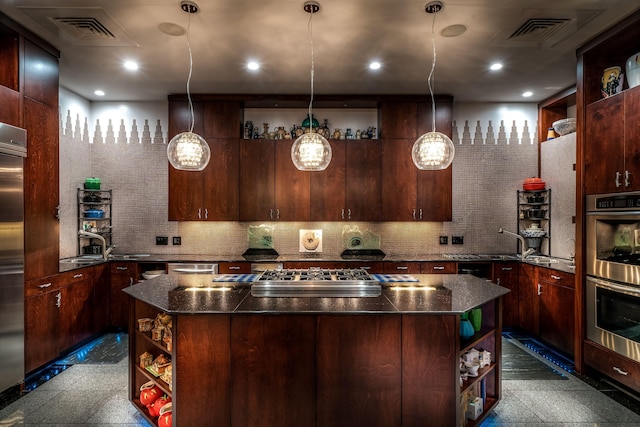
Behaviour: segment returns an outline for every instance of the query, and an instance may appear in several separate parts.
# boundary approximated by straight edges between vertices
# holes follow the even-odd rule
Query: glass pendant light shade
[[[322,135],[313,132],[303,134],[294,141],[291,150],[291,157],[294,164],[297,169],[307,171],[320,171],[325,170],[331,161],[332,155],[332,150],[328,141]]]
[[[416,167],[421,170],[442,170],[448,168],[453,161],[455,153],[455,147],[452,141],[447,135],[435,131],[426,133],[419,137],[414,143],[412,150],[412,159]]]
[[[170,164],[175,168],[179,170],[183,170],[200,171],[205,169],[210,160],[211,154],[210,149],[207,143],[202,137],[195,133],[191,132],[183,132],[173,137],[170,141],[167,147],[167,154]]]

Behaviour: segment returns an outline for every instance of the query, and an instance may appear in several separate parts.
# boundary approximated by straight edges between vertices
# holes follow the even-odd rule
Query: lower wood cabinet
[[[519,306],[519,263],[515,262],[508,262],[504,263],[494,263],[492,281],[496,284],[508,288],[510,292],[502,297],[503,303],[503,327],[516,327],[520,325]]]
[[[128,326],[130,304],[128,296],[121,290],[138,282],[138,267],[136,262],[113,262],[110,267],[111,271],[110,282],[110,323],[112,327],[126,329]]]
[[[575,351],[574,347],[575,325],[574,315],[575,275],[543,267],[539,267],[524,263],[519,266],[519,326],[537,336],[549,345],[567,355],[572,356]]]
[[[63,273],[45,278],[27,282],[25,294],[25,371],[30,372],[52,361],[62,353],[78,344],[100,331],[96,326],[94,314],[95,295],[94,266]]]
[[[584,340],[584,361],[587,366],[595,370],[636,391],[640,391],[640,364],[635,361],[622,356],[607,349],[589,340]]]

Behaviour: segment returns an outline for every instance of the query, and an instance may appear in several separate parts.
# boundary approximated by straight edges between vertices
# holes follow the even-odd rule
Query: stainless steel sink
[[[113,253],[109,255],[109,259],[119,259],[123,260],[132,259],[142,258],[146,257],[150,257],[150,254],[146,253],[121,254],[113,254]]]
[[[65,258],[60,260],[61,263],[94,263],[98,262],[103,261],[103,259],[102,255],[87,255],[85,256],[73,257],[69,258]]]

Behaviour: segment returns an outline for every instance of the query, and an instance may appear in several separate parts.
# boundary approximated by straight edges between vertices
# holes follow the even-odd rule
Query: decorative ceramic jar
[[[629,88],[632,88],[640,85],[640,52],[639,52],[629,58],[626,62],[626,71]]]
[[[610,67],[604,70],[603,75],[601,81],[601,93],[604,98],[620,93],[622,88],[624,77],[621,67],[617,66],[613,66],[615,67]]]

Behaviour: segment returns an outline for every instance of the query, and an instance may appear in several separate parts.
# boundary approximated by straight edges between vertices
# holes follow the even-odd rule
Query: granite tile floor
[[[127,334],[108,334],[57,363],[53,370],[58,374],[46,373],[27,382],[27,388],[34,389],[18,398],[0,400],[0,426],[96,426],[149,427],[148,423],[137,413],[127,399]],[[567,372],[535,353],[515,339],[503,338],[503,398],[494,411],[481,426],[538,427],[628,427],[640,425],[640,404],[633,399],[620,399],[619,394],[600,382],[579,377]],[[608,395],[624,403],[619,403]]]

